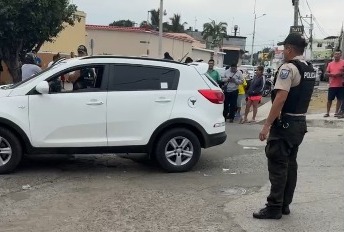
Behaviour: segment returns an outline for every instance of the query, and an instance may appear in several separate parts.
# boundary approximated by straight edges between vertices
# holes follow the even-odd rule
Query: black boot
[[[253,217],[259,219],[280,219],[282,216],[282,211],[279,209],[273,209],[270,207],[266,207],[262,209],[258,212],[254,212],[253,215]]]
[[[282,209],[282,214],[285,215],[289,215],[290,213],[289,205],[285,206],[283,206]]]

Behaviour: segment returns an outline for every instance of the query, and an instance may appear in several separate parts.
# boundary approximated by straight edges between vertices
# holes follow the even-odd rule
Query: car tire
[[[165,171],[170,172],[184,172],[188,171],[193,168],[198,161],[200,157],[201,153],[201,147],[200,142],[198,138],[194,133],[187,129],[183,128],[174,128],[164,133],[160,138],[156,144],[155,155],[156,159],[158,163]]]
[[[22,147],[20,142],[18,138],[9,130],[5,128],[0,128],[0,174],[6,174],[11,172],[17,167],[20,162],[22,158]]]

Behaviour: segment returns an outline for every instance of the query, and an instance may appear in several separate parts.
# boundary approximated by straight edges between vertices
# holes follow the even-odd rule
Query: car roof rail
[[[168,63],[181,64],[185,65],[185,63],[180,62],[172,60],[161,59],[155,58],[142,57],[128,56],[124,56],[106,55],[95,55],[93,56],[89,56],[83,57],[80,59],[84,60],[100,58],[109,58],[126,59],[142,60],[153,61],[165,62]]]

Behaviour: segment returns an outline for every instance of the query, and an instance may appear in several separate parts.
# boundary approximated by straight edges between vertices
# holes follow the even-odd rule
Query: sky
[[[251,51],[254,20],[254,4],[255,0],[164,0],[164,8],[168,14],[164,17],[164,21],[168,21],[175,14],[180,14],[183,22],[188,22],[187,27],[192,27],[202,31],[204,23],[214,20],[217,22],[228,22],[228,34],[232,34],[232,29],[234,25],[239,25],[240,35],[247,37],[246,50]],[[294,10],[292,4],[292,0],[256,0],[256,16],[257,14],[254,53],[265,47],[271,47],[278,42],[283,41],[289,32],[289,28],[293,24]],[[139,24],[143,21],[147,19],[148,11],[152,9],[158,9],[160,5],[160,0],[85,0],[71,0],[71,2],[77,5],[79,10],[84,11],[87,15],[87,24],[107,25],[116,20],[129,19]],[[344,0],[300,0],[300,12],[302,16],[313,14],[316,20],[314,24],[314,38],[321,39],[331,35],[339,35],[344,19]],[[309,25],[303,21],[308,36]],[[309,22],[309,18],[304,20]]]

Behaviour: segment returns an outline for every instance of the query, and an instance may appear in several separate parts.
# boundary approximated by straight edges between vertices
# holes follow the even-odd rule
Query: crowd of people
[[[258,110],[259,103],[261,102],[265,83],[264,68],[263,66],[258,66],[256,73],[252,80],[246,80],[249,79],[249,75],[242,70],[238,70],[237,64],[233,64],[226,67],[226,71],[222,77],[218,71],[214,69],[215,65],[214,59],[210,59],[208,62],[208,69],[207,73],[214,81],[220,85],[225,95],[224,109],[223,114],[226,120],[228,119],[230,123],[234,122],[235,118],[238,118],[241,124],[248,123],[252,123],[256,122],[256,117]],[[168,52],[164,52],[164,59],[169,60],[173,60],[173,59]],[[190,57],[186,57],[184,63],[188,64],[194,62],[194,60]],[[248,117],[251,107],[253,108],[253,115],[251,120],[248,120]],[[241,114],[242,108],[244,101],[246,101],[244,115]],[[195,61],[199,62],[199,60]]]
[[[41,72],[43,67],[42,59],[38,57],[36,52],[32,51],[34,52],[27,53],[24,58],[22,62],[21,70],[22,76],[22,81],[28,79],[28,78]],[[48,63],[47,68],[51,67],[55,63],[62,58],[63,58],[60,53],[56,53],[58,54],[53,55],[53,60]],[[78,48],[78,55],[82,55],[84,53],[81,51],[87,51],[86,47],[84,45],[80,45]],[[72,58],[77,57],[74,52],[70,52],[70,58]]]
[[[223,76],[220,76],[219,72],[214,69],[214,60],[210,59],[208,63],[209,67],[207,73],[211,78],[221,86],[225,95],[224,109],[223,114],[226,120],[228,119],[230,123],[234,122],[235,118],[239,118],[240,123],[251,123],[256,121],[256,117],[258,110],[258,106],[261,101],[265,83],[264,70],[264,66],[258,66],[256,74],[252,80],[245,80],[248,78],[244,76],[244,70],[238,70],[237,64],[233,64],[226,67],[226,70]],[[248,115],[252,106],[253,110],[253,117],[249,122]],[[241,112],[244,101],[246,101],[245,113],[242,117]]]

